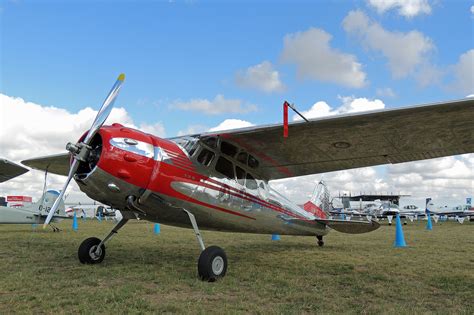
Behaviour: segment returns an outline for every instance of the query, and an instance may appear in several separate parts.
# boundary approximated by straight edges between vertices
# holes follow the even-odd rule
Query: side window
[[[245,180],[245,171],[241,168],[237,166],[236,167],[236,173],[237,181],[240,185],[244,186]]]
[[[252,190],[254,190],[258,188],[257,183],[253,176],[248,173],[247,172],[246,181],[246,187]]]
[[[215,155],[214,152],[211,151],[207,149],[203,148],[200,153],[197,159],[198,162],[203,165],[208,166],[210,165]]]
[[[237,161],[245,165],[247,164],[248,156],[249,155],[245,152],[240,152],[237,156]]]
[[[223,157],[219,157],[216,164],[215,168],[218,172],[231,179],[233,179],[235,178],[234,173],[234,169],[233,165],[230,161]]]
[[[237,152],[237,147],[227,142],[223,141],[221,143],[221,151],[222,153],[231,157],[234,157]]]
[[[259,164],[258,160],[254,157],[251,155],[249,155],[248,160],[248,165],[252,168],[257,168]]]
[[[213,137],[207,137],[202,139],[202,142],[209,146],[211,148],[217,148],[217,138]]]

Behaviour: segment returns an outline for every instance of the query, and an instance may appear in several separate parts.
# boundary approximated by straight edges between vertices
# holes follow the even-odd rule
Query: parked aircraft
[[[0,206],[0,224],[43,224],[45,221],[49,213],[60,193],[53,190],[48,190],[43,195],[39,201],[30,205],[26,205],[22,207],[10,207]],[[61,219],[68,218],[65,212],[64,202],[60,200],[52,217],[55,223],[61,220]],[[59,229],[52,224],[53,231],[59,231]]]
[[[431,215],[443,216],[448,217],[474,217],[474,210],[471,205],[461,205],[450,208],[444,207],[438,207],[435,202],[434,200],[430,200],[427,205],[427,209]]]
[[[121,211],[123,218],[103,240],[94,237],[86,239],[78,248],[79,260],[83,263],[93,264],[102,262],[105,256],[105,243],[131,219],[140,218],[154,222],[184,227],[192,227],[202,251],[198,263],[198,273],[202,280],[213,281],[226,275],[227,259],[225,252],[217,246],[205,247],[200,229],[241,232],[316,236],[320,242],[331,228],[345,233],[362,233],[376,230],[380,225],[373,221],[350,221],[323,219],[293,203],[269,186],[270,180],[390,163],[399,163],[451,155],[474,152],[474,141],[472,137],[474,130],[474,99],[469,99],[414,107],[328,117],[304,122],[294,122],[289,125],[289,137],[284,137],[282,124],[205,133],[168,139],[161,138],[118,124],[103,127],[125,77],[120,75],[98,113],[90,129],[74,144],[70,143],[66,146],[68,153],[26,160],[23,164],[39,169],[48,167],[49,172],[67,176],[62,195],[73,177],[81,189],[91,198]],[[420,125],[419,120],[431,122]],[[57,210],[55,203],[50,214]],[[44,223],[49,224],[50,215]]]

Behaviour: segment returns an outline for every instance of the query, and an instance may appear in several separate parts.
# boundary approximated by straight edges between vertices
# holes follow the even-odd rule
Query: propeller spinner
[[[105,122],[113,108],[113,105],[123,83],[125,78],[125,74],[120,74],[112,88],[108,94],[86,136],[83,141],[76,144],[68,143],[66,148],[72,155],[73,159],[67,179],[58,197],[51,208],[45,221],[43,227],[44,228],[49,224],[61,201],[70,182],[77,170],[80,162],[85,162],[91,150],[90,143],[92,139]]]

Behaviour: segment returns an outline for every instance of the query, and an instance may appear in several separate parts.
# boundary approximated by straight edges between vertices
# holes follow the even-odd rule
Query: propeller
[[[49,224],[60,203],[70,182],[77,170],[81,161],[85,163],[91,148],[89,145],[92,139],[105,122],[113,108],[113,105],[123,83],[125,78],[125,74],[120,74],[112,88],[105,99],[86,136],[82,142],[75,144],[68,143],[66,147],[67,150],[72,153],[73,159],[68,175],[67,179],[58,197],[51,208],[45,221],[43,227],[44,228]]]

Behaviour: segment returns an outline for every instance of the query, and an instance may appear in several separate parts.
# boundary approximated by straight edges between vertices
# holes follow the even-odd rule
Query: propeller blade
[[[112,88],[103,103],[86,137],[83,142],[86,144],[89,144],[89,142],[105,122],[113,108],[113,105],[124,81],[126,75],[120,74]]]
[[[112,109],[117,96],[123,83],[125,78],[125,74],[120,74],[112,88],[103,103],[88,133],[83,142],[87,145],[93,137],[105,122],[109,115]],[[44,228],[49,224],[61,201],[71,180],[73,177],[79,166],[79,162],[75,156],[73,162],[70,167],[67,179],[60,194],[54,203],[52,208],[51,208],[45,221],[43,227]]]
[[[74,159],[72,164],[71,165],[68,177],[59,196],[58,196],[49,212],[47,217],[43,225],[43,228],[47,228],[46,227],[50,222],[62,199],[71,180],[74,174],[77,170],[79,165],[79,162],[75,159]]]

